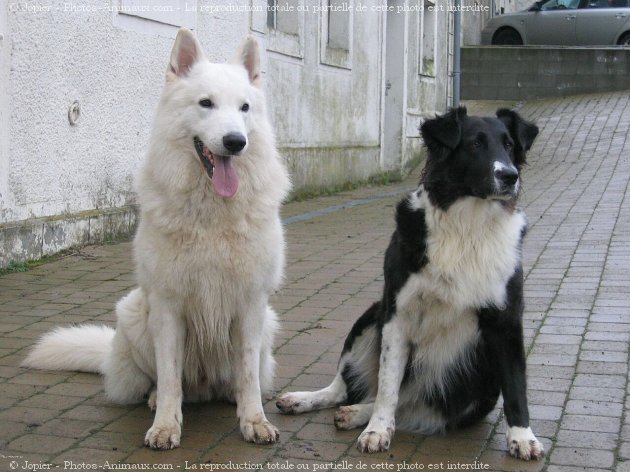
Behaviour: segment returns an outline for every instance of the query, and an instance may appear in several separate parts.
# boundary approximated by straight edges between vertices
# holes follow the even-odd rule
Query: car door
[[[586,0],[585,4],[576,13],[576,45],[615,45],[617,37],[630,20],[630,8],[628,8],[628,0]]]
[[[576,14],[580,0],[550,0],[540,4],[540,10],[531,12],[526,21],[526,29],[527,39],[526,44],[543,45],[570,45],[575,44],[576,36]]]

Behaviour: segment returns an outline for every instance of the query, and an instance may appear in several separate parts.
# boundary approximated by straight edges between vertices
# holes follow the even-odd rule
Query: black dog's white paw
[[[388,450],[390,446],[393,433],[393,431],[389,428],[382,430],[368,430],[369,426],[359,437],[357,441],[357,447],[359,451],[370,453],[383,452]]]
[[[534,460],[539,460],[544,457],[544,447],[540,441],[534,435],[530,427],[525,428],[514,426],[509,428],[506,434],[507,438],[507,443],[510,455],[516,458],[527,460],[536,459]]]

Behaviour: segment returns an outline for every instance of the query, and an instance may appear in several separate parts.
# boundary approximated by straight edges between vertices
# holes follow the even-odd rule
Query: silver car
[[[498,16],[490,19],[482,32],[482,44],[507,45],[611,45],[630,46],[630,0],[539,0],[528,10]]]

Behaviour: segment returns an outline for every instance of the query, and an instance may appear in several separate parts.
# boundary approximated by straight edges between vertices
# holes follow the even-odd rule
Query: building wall
[[[289,48],[286,43],[291,43],[293,38],[277,37],[278,32],[268,31],[264,38],[267,44],[267,87],[271,111],[280,149],[288,164],[295,188],[299,191],[332,186],[347,182],[365,179],[382,171],[380,156],[380,113],[382,84],[381,69],[381,50],[383,38],[383,26],[382,15],[376,12],[363,12],[349,11],[340,18],[347,26],[348,48],[328,48],[326,29],[330,21],[327,12],[317,13],[315,8],[323,2],[311,1],[303,2],[309,11],[299,15],[299,51]]]
[[[279,144],[298,192],[364,179],[385,172],[404,174],[420,159],[421,145],[417,128],[424,117],[446,110],[450,94],[448,68],[451,30],[445,8],[427,20],[423,8],[430,0],[389,1],[397,11],[384,12],[382,0],[354,1],[351,12],[335,14],[316,10],[327,3],[317,0],[286,0],[301,13],[275,17],[273,27],[265,8],[268,0],[172,0],[190,8],[182,14],[153,12],[133,14],[88,9],[68,11],[65,0],[51,0],[49,10],[27,11],[25,2],[3,4],[0,15],[0,268],[13,260],[34,259],[74,245],[101,241],[134,232],[136,211],[132,182],[148,142],[151,124],[162,87],[166,65],[178,25],[194,29],[211,61],[227,61],[245,33],[252,31],[263,44],[263,68],[269,104]],[[75,101],[81,111],[75,124],[70,124],[68,110]],[[136,0],[118,0],[111,5],[143,5]],[[230,11],[214,8],[221,5],[232,6]],[[342,0],[330,0],[333,5],[344,5]],[[423,53],[432,50],[428,63]]]
[[[437,8],[432,10],[428,7],[437,5],[424,1],[425,8],[409,15],[408,22],[407,74],[408,90],[406,101],[405,120],[404,127],[405,145],[403,155],[403,167],[410,168],[415,163],[422,150],[419,127],[426,118],[445,111],[450,104],[449,94],[450,78],[449,52],[452,47],[452,26],[449,21],[450,14]]]

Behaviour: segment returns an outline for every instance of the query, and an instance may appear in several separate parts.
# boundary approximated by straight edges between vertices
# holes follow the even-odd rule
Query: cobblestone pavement
[[[280,444],[264,447],[244,443],[239,436],[234,406],[221,403],[185,405],[182,448],[160,453],[143,447],[142,439],[153,418],[145,405],[119,406],[106,401],[98,375],[67,372],[28,371],[17,367],[35,338],[55,326],[87,322],[113,323],[112,305],[134,285],[129,243],[85,248],[71,255],[26,272],[0,276],[0,471],[52,464],[84,470],[93,463],[102,470],[119,462],[147,467],[151,464],[173,465],[174,470],[198,467],[202,464],[265,464],[265,470],[388,470],[479,467],[495,470],[555,471],[604,470],[630,471],[630,430],[628,376],[628,347],[630,335],[630,205],[627,188],[630,177],[630,94],[616,93],[520,104],[522,114],[536,120],[542,131],[530,155],[522,199],[531,223],[525,246],[526,296],[525,327],[528,357],[529,398],[533,429],[549,452],[543,462],[521,462],[506,456],[505,424],[499,407],[477,426],[444,436],[422,436],[398,431],[388,454],[360,455],[353,446],[359,431],[337,432],[333,425],[333,409],[297,416],[279,416],[270,398],[265,404],[270,420],[282,430]],[[327,385],[332,378],[344,338],[354,320],[381,294],[383,253],[393,227],[393,205],[418,179],[418,170],[405,182],[385,187],[373,187],[286,205],[288,258],[286,286],[272,301],[283,319],[275,353],[278,362],[277,389],[314,389]],[[492,113],[497,103],[470,103],[471,110]]]

